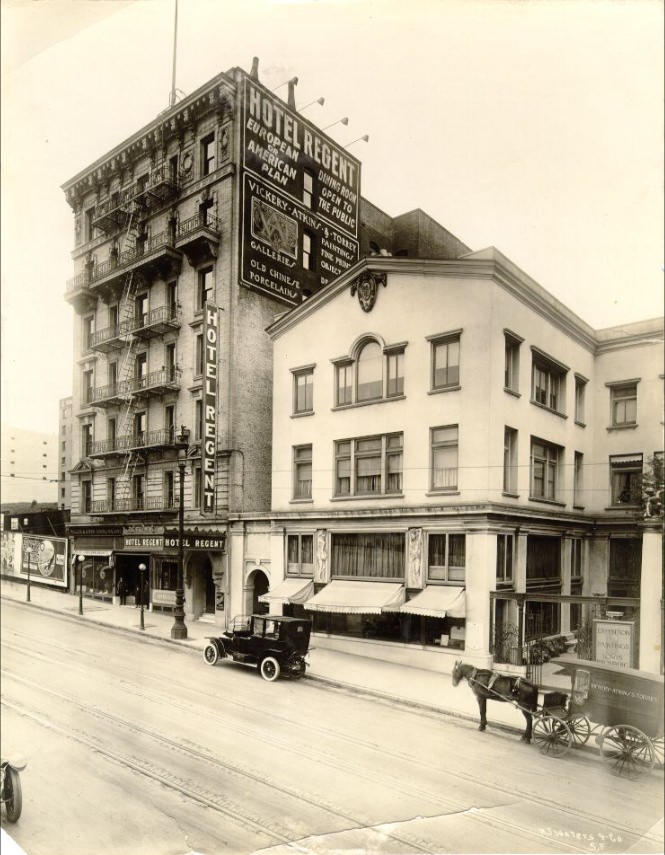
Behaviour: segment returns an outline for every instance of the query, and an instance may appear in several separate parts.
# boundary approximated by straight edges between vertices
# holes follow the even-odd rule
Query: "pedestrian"
[[[149,608],[150,600],[150,586],[149,581],[147,578],[144,585],[143,596],[143,604],[146,609]]]
[[[135,608],[139,608],[141,596],[141,591],[140,584],[137,584],[135,590]]]
[[[126,605],[127,593],[127,586],[125,582],[123,577],[121,576],[118,581],[117,586],[117,594],[120,599],[120,605]]]

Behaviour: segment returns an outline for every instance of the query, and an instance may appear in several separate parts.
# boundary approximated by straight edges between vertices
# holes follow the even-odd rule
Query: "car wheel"
[[[264,679],[270,682],[274,681],[279,677],[281,670],[280,664],[275,657],[267,656],[261,661],[260,668],[260,673],[263,678]]]
[[[218,650],[215,644],[210,643],[205,646],[203,653],[203,657],[205,662],[209,665],[215,665],[219,659],[219,655]]]

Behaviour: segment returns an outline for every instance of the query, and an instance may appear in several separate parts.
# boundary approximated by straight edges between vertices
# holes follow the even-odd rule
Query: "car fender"
[[[224,644],[223,638],[218,637],[207,637],[207,640],[211,643],[217,648],[218,654],[220,658],[226,658],[227,654]]]

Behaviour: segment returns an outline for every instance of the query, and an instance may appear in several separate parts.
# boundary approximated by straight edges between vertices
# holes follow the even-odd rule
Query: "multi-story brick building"
[[[72,451],[73,429],[74,422],[73,417],[73,400],[71,396],[60,400],[59,405],[59,434],[57,454],[59,462],[58,477],[58,505],[63,510],[69,510],[71,506],[71,479],[70,470],[72,466]]]
[[[217,622],[225,622],[228,591],[226,534],[229,515],[269,511],[272,425],[272,344],[265,330],[274,318],[324,286],[363,255],[418,245],[440,258],[469,250],[420,211],[394,220],[360,198],[360,162],[295,110],[292,83],[286,103],[260,85],[256,64],[250,75],[237,68],[216,77],[74,176],[63,188],[74,213],[74,277],[68,282],[65,297],[75,310],[73,395],[72,554],[83,557],[85,594],[111,598],[120,575],[134,591],[142,563],[149,574],[153,607],[174,607],[178,551],[179,467],[176,440],[181,425],[190,430],[184,484],[185,582],[188,619],[216,615]]]

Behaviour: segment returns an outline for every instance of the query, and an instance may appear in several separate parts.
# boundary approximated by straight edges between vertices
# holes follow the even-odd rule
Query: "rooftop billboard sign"
[[[242,227],[240,245],[240,278],[243,283],[292,305],[299,303],[305,291],[313,292],[334,279],[358,260],[358,231],[360,184],[360,162],[252,78],[243,77],[242,144],[243,152],[241,190]]]

